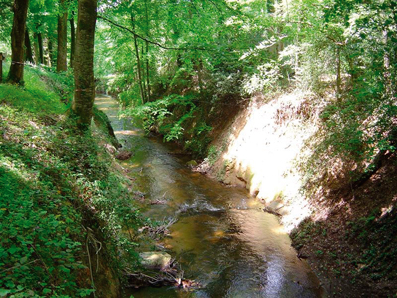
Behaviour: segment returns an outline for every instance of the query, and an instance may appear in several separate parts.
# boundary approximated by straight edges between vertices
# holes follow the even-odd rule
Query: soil
[[[397,223],[396,212],[397,190],[394,185],[397,178],[396,154],[388,154],[383,158],[381,167],[359,186],[353,189],[350,185],[342,186],[332,192],[320,203],[315,199],[311,202],[318,211],[311,218],[304,221],[291,234],[294,246],[298,251],[298,255],[306,257],[313,269],[322,280],[330,297],[396,297],[397,289]],[[325,219],[319,221],[315,219],[319,212],[326,209],[331,210]]]

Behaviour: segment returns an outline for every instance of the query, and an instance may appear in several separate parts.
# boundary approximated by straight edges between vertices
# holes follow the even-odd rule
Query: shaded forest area
[[[140,226],[149,224],[129,202],[128,180],[112,168],[112,158],[92,137],[100,134],[91,125],[95,92],[106,92],[117,98],[124,110],[124,115],[140,119],[145,130],[162,134],[165,141],[178,142],[198,160],[217,159],[222,148],[214,148],[211,144],[232,117],[256,95],[263,94],[266,99],[291,90],[301,90],[320,100],[309,103],[319,112],[318,133],[306,143],[312,154],[297,163],[303,179],[302,191],[315,205],[335,207],[332,220],[320,222],[307,219],[292,234],[296,247],[312,259],[319,272],[338,283],[343,279],[344,289],[333,288],[336,296],[342,296],[352,281],[349,297],[358,296],[360,291],[385,297],[395,295],[396,249],[394,176],[396,137],[397,2],[393,0],[261,0],[243,1],[221,0],[138,0],[134,1],[90,0],[0,0],[0,52],[7,54],[3,66],[4,84],[0,85],[0,154],[1,161],[0,295],[17,294],[21,296],[91,295],[95,287],[90,256],[100,243],[107,247],[102,266],[111,280],[138,262],[135,237],[120,237],[127,228],[137,233]],[[335,208],[342,198],[357,205],[353,222],[346,207]],[[376,185],[384,186],[385,196],[377,191]],[[103,143],[112,143],[102,135]],[[327,266],[317,266],[325,259]],[[327,239],[334,239],[334,244],[327,243]],[[332,238],[329,231],[340,236]]]

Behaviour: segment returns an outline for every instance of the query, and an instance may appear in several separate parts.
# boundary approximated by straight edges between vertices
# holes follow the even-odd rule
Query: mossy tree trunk
[[[58,45],[57,66],[57,70],[58,72],[67,70],[67,17],[68,15],[65,0],[60,0],[60,10],[58,16]]]
[[[75,90],[72,106],[73,115],[77,117],[77,123],[80,129],[86,129],[90,125],[93,113],[93,105],[95,96],[94,73],[93,69],[94,63],[94,47],[95,27],[97,15],[97,0],[79,0],[78,9],[77,34],[75,52],[74,68]]]
[[[12,59],[10,69],[8,76],[7,81],[11,83],[20,84],[23,82],[24,60],[24,42],[25,38],[26,22],[29,0],[15,0],[13,6],[14,15],[11,36]]]

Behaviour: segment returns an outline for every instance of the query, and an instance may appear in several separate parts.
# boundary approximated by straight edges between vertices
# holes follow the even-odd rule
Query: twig
[[[99,252],[102,248],[102,243],[95,238],[92,230],[88,227],[84,229],[87,231],[87,235],[86,244],[87,252],[88,256],[90,273],[91,277],[91,281],[93,289],[96,290],[96,289],[93,276],[92,266],[90,253],[89,248],[89,241],[93,242],[94,246],[95,246],[97,258],[97,262],[96,273],[98,273],[99,267],[99,258],[98,254]],[[95,290],[94,292],[94,297],[96,297]],[[98,246],[99,243],[99,248]]]
[[[40,260],[35,259],[37,260],[34,260],[25,264],[20,264],[4,270],[2,271],[0,271],[0,275],[1,274],[8,271],[15,269],[19,267],[28,265],[36,262]]]

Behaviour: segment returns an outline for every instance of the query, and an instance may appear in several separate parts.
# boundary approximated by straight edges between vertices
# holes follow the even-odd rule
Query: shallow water
[[[288,236],[283,230],[276,217],[261,210],[262,205],[250,196],[245,189],[227,187],[198,173],[193,172],[185,165],[189,158],[179,154],[179,149],[172,145],[162,143],[161,139],[145,137],[143,131],[133,126],[129,120],[118,118],[118,103],[109,97],[102,96],[96,98],[96,105],[108,115],[117,136],[124,148],[132,150],[134,157],[123,163],[123,167],[128,168],[145,195],[145,200],[165,200],[167,204],[153,205],[143,213],[156,220],[162,220],[176,216],[178,220],[171,228],[171,236],[164,239],[161,243],[172,256],[181,264],[184,271],[184,277],[198,281],[204,287],[190,291],[180,290],[172,287],[150,288],[129,291],[126,296],[132,295],[136,298],[141,297],[272,297],[321,297],[325,296],[317,278],[310,269],[307,263],[298,259]]]

